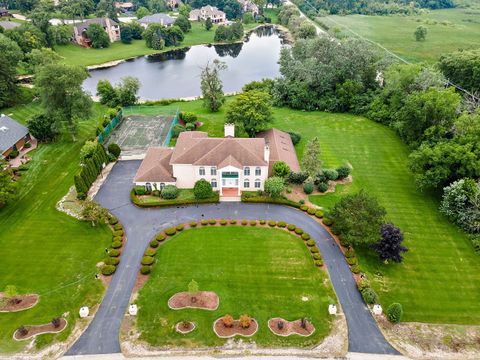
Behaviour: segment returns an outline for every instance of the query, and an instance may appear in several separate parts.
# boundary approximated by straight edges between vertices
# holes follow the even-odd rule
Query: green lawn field
[[[8,285],[15,285],[20,293],[40,293],[40,301],[34,308],[17,313],[0,313],[0,353],[15,352],[22,350],[30,341],[17,342],[12,339],[13,332],[21,325],[32,325],[50,322],[54,318],[68,312],[67,319],[69,323],[68,329],[57,335],[38,335],[36,346],[41,347],[55,340],[65,340],[70,333],[77,318],[79,307],[83,305],[92,306],[99,304],[104,288],[100,281],[95,279],[96,264],[103,259],[104,250],[111,238],[111,232],[104,226],[92,228],[90,223],[79,221],[56,210],[55,205],[66,194],[68,189],[73,183],[73,175],[79,169],[78,153],[86,138],[91,136],[96,126],[96,120],[103,112],[104,108],[96,105],[92,121],[82,122],[79,127],[78,141],[74,143],[69,139],[54,144],[42,145],[32,153],[34,158],[29,164],[29,168],[19,180],[19,196],[15,203],[0,210],[0,292]],[[8,109],[2,109],[2,113],[8,114],[22,123],[41,108],[37,104]]]
[[[401,16],[397,15],[387,16],[370,16],[358,15],[322,17],[318,19],[331,28],[336,27],[342,30],[342,34],[349,36],[356,36],[348,28],[362,36],[385,47],[394,53],[409,61],[416,62],[424,61],[432,63],[438,60],[441,55],[461,49],[480,48],[480,9],[458,9],[434,10],[421,15],[411,16]],[[426,41],[415,41],[414,32],[419,25],[427,27],[428,31]]]
[[[149,279],[139,294],[138,303],[140,309],[137,322],[143,340],[154,346],[172,346],[193,347],[223,345],[227,340],[218,338],[212,330],[213,322],[227,313],[238,319],[241,314],[248,314],[259,322],[258,332],[249,339],[261,346],[311,346],[319,342],[330,332],[330,320],[327,309],[329,303],[336,303],[335,296],[329,282],[327,273],[315,266],[308,250],[301,239],[279,229],[231,226],[192,229],[179,233],[158,248],[157,260]],[[175,310],[168,309],[167,300],[176,293],[188,290],[188,283],[193,279],[198,283],[200,290],[217,292],[220,300],[218,310],[212,311],[195,309]],[[273,335],[266,324],[271,317],[282,317],[290,321],[307,316],[317,329],[310,337],[291,336],[286,338]],[[198,328],[189,335],[181,335],[175,332],[174,325],[181,320],[194,321]],[[307,296],[308,302],[301,298]]]
[[[191,31],[185,34],[185,38],[181,45],[177,47],[169,47],[161,51],[148,48],[145,44],[145,40],[135,40],[130,44],[125,44],[121,42],[112,43],[108,48],[102,49],[84,48],[73,44],[58,46],[55,49],[58,54],[63,57],[66,63],[75,65],[84,66],[96,65],[112,61],[135,57],[145,55],[164,52],[184,47],[196,45],[213,43],[216,25],[210,31],[205,30],[202,24],[198,22],[192,22],[192,27]],[[246,24],[244,30],[250,30],[259,24]]]
[[[301,159],[305,144],[311,137],[318,136],[321,144],[321,156],[325,167],[337,167],[346,163],[353,165],[353,184],[339,187],[339,192],[331,195],[309,197],[312,201],[326,208],[331,207],[342,193],[354,192],[363,189],[378,199],[388,212],[388,219],[400,227],[405,232],[405,245],[411,250],[406,254],[404,263],[384,265],[366,251],[360,253],[360,265],[368,274],[380,296],[381,304],[385,307],[395,301],[402,303],[405,311],[404,320],[438,323],[480,324],[480,305],[478,298],[480,287],[479,257],[475,254],[467,236],[438,212],[438,202],[434,195],[417,191],[407,164],[408,149],[391,129],[361,117],[352,115],[296,111],[284,108],[274,108],[274,125],[283,130],[299,132],[303,137],[297,148],[297,153]],[[149,113],[174,111],[178,106],[182,111],[194,111],[205,124],[200,130],[208,131],[211,136],[222,136],[226,106],[220,112],[212,114],[203,108],[200,101],[194,102],[174,103],[165,107],[139,107],[138,112]]]

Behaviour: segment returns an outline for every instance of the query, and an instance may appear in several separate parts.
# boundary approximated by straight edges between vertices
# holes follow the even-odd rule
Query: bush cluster
[[[141,261],[141,264],[144,265],[151,265],[153,264],[155,260],[154,257],[150,256],[144,256]]]
[[[338,176],[338,172],[336,170],[332,169],[323,169],[323,174],[327,180],[329,180],[333,181],[337,180]]]
[[[176,229],[175,227],[171,227],[166,229],[165,230],[165,234],[169,236],[171,236],[175,234],[177,230]]]
[[[323,218],[324,214],[323,210],[317,210],[314,215],[315,215],[315,217],[319,218]]]
[[[164,199],[169,200],[178,198],[179,190],[175,185],[166,185],[161,191],[161,197]]]
[[[329,226],[330,226],[334,223],[333,222],[331,219],[324,217],[322,221],[324,225]]]
[[[116,270],[116,266],[112,265],[103,265],[101,269],[101,273],[105,276],[109,276],[113,274]]]
[[[338,179],[343,179],[349,176],[351,171],[349,167],[347,166],[342,166],[336,169],[338,175]]]
[[[307,211],[308,214],[310,215],[314,215],[316,213],[316,209],[314,208],[309,208]]]
[[[113,265],[115,266],[119,264],[120,260],[118,257],[110,257],[110,256],[106,258],[104,262],[107,265]]]
[[[266,224],[266,220],[259,220],[259,224],[261,225],[265,225]]]
[[[286,227],[287,224],[283,221],[279,221],[277,224],[278,227],[282,228]]]
[[[317,187],[319,192],[324,193],[328,190],[329,186],[328,183],[324,182],[320,182]]]
[[[93,151],[87,154],[83,160],[82,159],[83,165],[78,174],[74,176],[74,182],[77,193],[77,197],[80,199],[85,197],[89,190],[91,186],[98,176],[103,168],[103,164],[109,164],[109,158],[103,146],[99,143],[95,143]],[[85,146],[90,143],[87,142]]]
[[[378,303],[378,296],[374,290],[372,288],[368,287],[361,291],[362,298],[363,298],[366,304],[373,304]]]
[[[196,181],[193,191],[196,199],[205,199],[209,198],[213,196],[213,192],[211,184],[207,181],[203,179]]]
[[[112,225],[114,225],[118,223],[118,219],[116,217],[112,216],[110,216],[109,220],[109,224]]]
[[[301,205],[300,208],[300,210],[305,211],[309,210],[308,209],[308,206],[306,205]]]

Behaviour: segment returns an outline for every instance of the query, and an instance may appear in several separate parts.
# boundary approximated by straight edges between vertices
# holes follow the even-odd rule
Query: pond
[[[139,94],[141,100],[152,100],[195,97],[200,95],[200,76],[201,68],[208,62],[217,59],[224,62],[228,67],[220,74],[225,92],[235,92],[241,90],[242,86],[254,80],[260,80],[264,78],[273,78],[279,76],[279,66],[278,62],[281,48],[284,42],[276,29],[272,27],[263,27],[256,30],[242,43],[226,45],[201,45],[128,60],[114,67],[94,70],[90,70],[90,76],[83,84],[84,90],[95,96],[98,80],[107,79],[113,84],[118,82],[122,77],[129,76],[137,77],[141,83]]]

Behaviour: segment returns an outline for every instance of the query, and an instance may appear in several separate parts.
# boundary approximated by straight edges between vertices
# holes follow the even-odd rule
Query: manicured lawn
[[[69,324],[68,329],[57,335],[41,335],[37,337],[37,346],[42,346],[56,339],[65,340],[70,333],[77,318],[79,307],[83,305],[92,306],[99,304],[104,288],[100,281],[94,278],[96,270],[95,264],[103,259],[104,250],[111,238],[111,232],[104,226],[93,228],[86,222],[81,222],[56,210],[55,205],[67,192],[68,188],[73,184],[73,175],[78,169],[78,158],[79,150],[86,138],[91,136],[97,121],[105,108],[96,105],[93,120],[80,123],[78,141],[74,144],[70,139],[53,144],[43,145],[33,152],[33,158],[19,183],[19,197],[16,202],[0,211],[0,292],[8,285],[15,285],[20,293],[40,293],[40,301],[34,308],[16,313],[0,313],[0,353],[20,351],[29,341],[17,342],[12,339],[12,335],[16,328],[22,325],[49,323],[54,317],[69,313],[67,317]],[[39,110],[39,104],[8,109],[2,109],[2,113],[9,114],[18,121],[25,122],[31,115]]]
[[[259,321],[259,331],[250,339],[260,346],[310,346],[316,344],[329,333],[330,325],[327,309],[329,303],[336,302],[326,272],[315,267],[309,251],[301,239],[278,229],[231,226],[192,229],[176,235],[158,248],[157,260],[149,280],[140,292],[138,301],[139,307],[138,327],[142,332],[141,338],[154,346],[180,346],[195,347],[221,345],[227,340],[216,337],[212,329],[213,321],[227,313],[236,318],[243,314],[248,314]],[[176,293],[188,290],[188,283],[193,279],[198,282],[200,290],[217,292],[220,300],[218,309],[213,311],[195,309],[169,310],[167,300]],[[312,336],[305,338],[294,336],[286,338],[274,336],[268,328],[267,321],[273,317],[282,317],[288,320],[294,320],[303,316],[308,317],[317,329]],[[183,320],[195,321],[197,329],[189,335],[178,335],[173,328],[176,323]],[[308,297],[309,301],[303,301],[301,297]]]
[[[191,31],[185,34],[185,38],[181,45],[177,47],[170,47],[161,51],[148,48],[145,44],[145,40],[135,40],[130,44],[125,44],[118,42],[112,43],[107,49],[100,49],[84,48],[73,44],[58,46],[55,49],[59,55],[63,57],[65,62],[70,64],[83,66],[96,65],[112,61],[168,51],[183,47],[204,44],[213,43],[216,25],[209,31],[205,30],[201,23],[197,22],[192,22],[192,27]],[[244,26],[246,31],[258,25],[259,24],[249,24]]]
[[[380,263],[366,251],[360,254],[360,264],[372,280],[384,307],[395,301],[402,303],[405,311],[404,320],[411,321],[476,324],[480,323],[480,304],[477,297],[480,292],[480,273],[478,269],[480,258],[474,254],[472,246],[466,236],[438,212],[438,202],[432,194],[417,191],[407,164],[408,149],[391,129],[361,117],[345,114],[335,114],[316,112],[304,112],[281,108],[275,108],[274,113],[275,121],[272,125],[284,130],[299,132],[303,137],[296,150],[300,158],[307,140],[315,136],[319,136],[324,167],[335,167],[348,163],[352,165],[354,182],[340,188],[339,194],[311,197],[311,200],[327,208],[333,205],[341,193],[354,192],[362,188],[378,199],[388,212],[388,220],[393,222],[405,232],[405,245],[410,249],[401,265]],[[182,110],[195,112],[205,124],[201,129],[207,131],[213,136],[222,136],[225,117],[225,106],[219,113],[211,114],[201,107],[201,101],[169,104],[173,110],[178,107]],[[148,108],[149,113],[154,113],[155,108]],[[169,107],[160,107],[164,112]]]
[[[216,191],[211,198],[197,200],[194,195],[193,189],[179,189],[179,193],[176,199],[164,199],[158,196],[151,195],[147,195],[138,197],[134,195],[134,203],[139,206],[171,206],[184,204],[201,203],[209,203],[218,202],[219,196]]]
[[[421,15],[411,16],[370,16],[356,15],[323,17],[319,19],[330,27],[336,27],[342,29],[344,34],[348,36],[356,36],[342,27],[346,26],[363,37],[380,44],[396,54],[410,61],[417,62],[423,61],[434,62],[439,58],[441,54],[463,49],[476,48],[480,47],[480,9],[447,9],[445,10],[434,10]],[[420,24],[428,28],[426,41],[415,41],[414,31]]]

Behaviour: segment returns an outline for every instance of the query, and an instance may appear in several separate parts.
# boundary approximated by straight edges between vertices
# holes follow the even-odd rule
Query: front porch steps
[[[241,200],[242,199],[238,196],[220,196],[219,202],[240,202]]]

